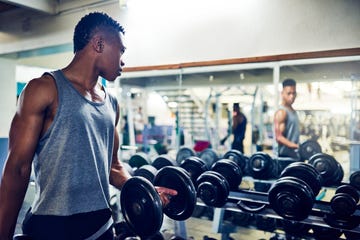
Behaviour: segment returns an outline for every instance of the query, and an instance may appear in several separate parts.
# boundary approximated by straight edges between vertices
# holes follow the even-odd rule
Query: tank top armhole
[[[58,118],[59,113],[61,109],[61,91],[58,89],[62,88],[59,86],[58,78],[56,76],[56,72],[59,71],[59,70],[55,71],[49,72],[44,72],[43,75],[44,76],[46,75],[51,76],[54,82],[57,94],[57,102],[58,100],[57,108],[55,111],[55,115],[53,121],[42,137],[41,136],[40,142],[47,138],[56,122]]]

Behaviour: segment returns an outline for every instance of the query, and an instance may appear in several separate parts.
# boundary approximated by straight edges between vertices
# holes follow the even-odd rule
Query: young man
[[[12,122],[9,139],[9,153],[3,173],[0,188],[0,240],[12,240],[17,218],[28,185],[32,163],[34,166],[36,194],[31,210],[27,214],[23,223],[23,232],[33,239],[113,239],[112,224],[109,202],[109,183],[120,189],[130,176],[118,158],[119,137],[116,128],[119,117],[119,108],[116,98],[110,95],[106,88],[98,83],[98,78],[102,77],[113,82],[121,73],[124,64],[121,59],[125,49],[122,39],[124,30],[121,25],[104,13],[93,12],[83,17],[75,27],[74,36],[74,58],[68,66],[60,70],[45,74],[39,78],[30,81],[20,96],[17,111]],[[167,195],[173,195],[177,192],[169,189],[161,189],[161,198],[164,204],[168,203]]]
[[[275,138],[278,145],[277,153],[279,157],[290,157],[295,159],[299,159],[299,155],[297,151],[299,147],[299,138],[300,134],[299,127],[299,120],[298,116],[296,112],[292,106],[296,98],[296,81],[292,79],[285,79],[282,84],[283,88],[281,93],[282,101],[280,108],[276,111],[274,119]]]
[[[232,128],[233,136],[232,149],[235,149],[240,151],[244,154],[244,150],[243,141],[245,137],[246,128],[247,120],[246,116],[240,111],[240,107],[238,103],[234,103],[233,106],[233,121]]]

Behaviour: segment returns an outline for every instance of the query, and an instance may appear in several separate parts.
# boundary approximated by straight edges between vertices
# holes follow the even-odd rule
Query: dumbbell
[[[308,160],[314,155],[322,152],[322,149],[320,145],[317,141],[309,139],[300,144],[298,151],[298,152],[300,156],[300,160],[303,161]]]
[[[126,222],[132,231],[142,238],[145,238],[153,235],[159,231],[163,222],[163,214],[167,215],[170,219],[181,221],[186,219],[191,216],[196,204],[196,191],[188,173],[180,167],[174,166],[166,166],[159,170],[155,176],[153,184],[145,178],[140,176],[135,176],[126,181],[120,193],[120,203],[122,213]],[[163,207],[160,197],[154,186],[160,186],[176,190],[178,194],[176,196],[172,196],[170,203]]]
[[[218,153],[215,150],[211,148],[206,148],[208,149],[205,149],[201,152],[199,154],[199,158],[200,158],[205,162],[209,169],[210,168],[211,168],[214,163],[219,159]]]
[[[178,164],[179,166],[182,162],[182,161],[191,156],[196,156],[196,154],[194,150],[189,147],[183,146],[182,148],[181,146],[176,155],[176,161]]]
[[[257,152],[250,156],[248,167],[249,169],[249,174],[255,179],[259,179],[263,180],[267,179],[274,178],[277,176],[277,167],[276,163],[270,156],[270,155],[264,152]]]
[[[242,180],[242,173],[240,167],[233,161],[229,159],[222,159],[215,162],[210,170],[203,173],[198,177],[197,182],[198,187],[197,190],[198,196],[206,205],[214,207],[222,207],[226,203],[230,190],[236,190],[241,182]]]
[[[316,197],[321,189],[321,176],[313,166],[309,164],[301,162],[294,162],[285,168],[278,179],[273,183],[269,191],[268,196],[269,203],[272,209],[279,215],[285,219],[299,221],[306,219],[311,211]]]
[[[360,190],[360,170],[358,170],[352,173],[351,174],[349,178],[350,185],[354,186],[359,192]]]
[[[149,180],[152,183],[154,178],[157,173],[157,171],[166,166],[177,166],[177,162],[170,157],[170,156],[166,154],[162,154],[154,158],[154,159],[151,164],[152,165],[146,164],[142,165],[138,168],[134,170],[133,171],[133,175],[136,176],[142,176]],[[140,158],[139,155],[138,158]]]
[[[335,214],[341,218],[348,217],[352,215],[355,211],[357,207],[357,205],[359,201],[359,195],[356,189],[352,186],[348,184],[344,184],[336,188],[335,195],[331,198],[330,203],[331,208],[334,212]]]
[[[332,227],[337,228],[346,229],[350,230],[356,227],[360,224],[360,217],[353,215],[357,208],[359,199],[359,195],[356,188],[349,184],[344,184],[338,187],[337,186],[334,196],[330,199],[330,204],[332,212],[330,213],[326,213],[323,219],[325,223]]]
[[[332,156],[325,153],[318,153],[309,158],[311,159],[307,162],[316,168],[315,169],[319,172],[322,177],[322,186],[335,186],[340,184],[344,176],[344,172],[342,167],[338,161]]]
[[[249,158],[242,153],[242,152],[236,149],[232,149],[227,152],[226,152],[222,158],[229,159],[235,161],[240,167],[243,174],[244,175],[248,175],[248,166]]]
[[[206,171],[210,170],[209,166],[207,166],[205,162],[200,158],[196,156],[190,156],[183,160],[181,164],[180,163],[180,167],[184,169],[188,172],[193,183],[196,188],[197,188],[197,180],[200,175]]]

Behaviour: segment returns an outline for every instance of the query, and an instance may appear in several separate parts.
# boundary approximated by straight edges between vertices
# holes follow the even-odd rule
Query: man
[[[109,183],[120,189],[130,176],[118,158],[119,137],[116,128],[119,117],[119,107],[115,97],[111,96],[104,86],[98,83],[99,76],[113,82],[121,73],[124,64],[121,59],[125,49],[122,39],[124,30],[121,25],[104,13],[93,12],[83,17],[75,27],[74,36],[74,57],[70,64],[65,68],[42,76],[29,82],[20,96],[17,110],[12,122],[9,137],[9,153],[3,173],[0,188],[0,240],[12,240],[17,218],[28,185],[32,163],[34,167],[36,190],[35,199],[23,222],[23,232],[33,239],[113,239],[111,214],[109,200]],[[177,191],[161,188],[160,195],[164,204],[168,203],[167,195],[175,195]]]
[[[274,126],[276,143],[278,144],[277,153],[279,157],[290,157],[295,159],[299,159],[299,155],[297,151],[299,147],[299,138],[300,134],[299,127],[299,119],[297,114],[291,105],[294,103],[296,96],[296,81],[292,79],[285,79],[282,84],[283,88],[281,94],[282,102],[278,110],[276,111],[274,119]]]
[[[233,106],[233,119],[232,130],[234,138],[233,137],[232,148],[240,151],[244,154],[244,150],[243,141],[245,137],[246,127],[247,123],[247,119],[245,115],[240,111],[240,108],[238,103],[234,103]]]

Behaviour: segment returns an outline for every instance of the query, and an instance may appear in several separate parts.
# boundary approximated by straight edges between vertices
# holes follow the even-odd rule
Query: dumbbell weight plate
[[[197,180],[200,175],[204,172],[209,170],[204,161],[198,157],[194,156],[191,156],[182,161],[180,167],[184,169],[188,172],[193,183],[196,188],[197,188]]]
[[[140,176],[144,177],[152,183],[154,183],[153,182],[158,170],[154,167],[151,165],[144,165],[134,171],[134,176]]]
[[[141,166],[150,164],[148,158],[148,156],[143,152],[139,152],[131,156],[128,162],[131,167],[134,168],[140,168]]]
[[[299,152],[301,160],[303,161],[305,160],[309,160],[309,158],[315,154],[323,152],[322,151],[320,144],[316,141],[312,140],[307,140],[301,144],[299,148]]]
[[[281,177],[290,176],[299,178],[306,182],[309,185],[313,192],[315,196],[317,196],[321,189],[321,176],[313,166],[309,164],[301,162],[294,162],[287,166],[282,172],[280,176]]]
[[[183,160],[191,156],[196,156],[195,151],[188,147],[181,147],[178,151],[176,155],[176,161],[178,164],[179,165],[181,164]]]
[[[120,198],[121,210],[125,220],[131,229],[135,233],[141,237],[147,237],[153,235],[160,230],[163,222],[163,216],[162,203],[159,195],[150,181],[143,177],[135,176],[126,181],[120,193]]]
[[[210,148],[208,148],[200,152],[199,156],[205,163],[208,167],[210,169],[214,163],[218,160],[218,156],[216,152],[212,149]]]
[[[351,185],[355,187],[356,188],[360,191],[360,170],[356,171],[352,173],[351,174],[349,180]]]
[[[306,219],[311,212],[315,197],[311,188],[307,184],[307,183],[298,178],[294,177],[287,176],[279,179],[272,185],[269,191],[268,197],[271,208],[279,215],[285,219],[299,221]]]
[[[340,185],[336,190],[335,194],[330,201],[332,210],[336,213],[335,214],[341,217],[345,217],[349,216],[355,212],[359,199],[359,195],[357,191],[353,186],[349,185]]]
[[[210,170],[205,172],[198,177],[197,181],[198,187],[197,194],[200,199],[207,205],[211,207],[222,207],[226,203],[228,195],[230,190],[229,185],[225,177],[218,173]]]
[[[240,167],[243,173],[245,172],[246,164],[247,166],[246,160],[247,160],[246,158],[241,151],[234,149],[232,149],[230,150],[224,154],[223,158],[225,159],[229,159],[235,161]]]
[[[196,190],[191,180],[189,174],[185,170],[180,167],[174,166],[166,166],[159,170],[154,180],[154,185],[168,188],[176,190],[178,194],[171,197],[170,203],[164,207],[163,212],[171,219],[180,221],[188,219],[192,214],[196,204]]]
[[[157,156],[152,162],[152,166],[153,166],[158,170],[166,166],[177,166],[177,162],[170,157],[170,156],[166,154],[164,154]]]
[[[273,160],[268,154],[261,152],[257,152],[252,155],[249,160],[249,171],[251,176],[256,179],[269,179],[271,176],[274,168],[273,163],[274,165]]]
[[[330,155],[323,153],[319,153],[314,155],[309,159],[308,163],[314,166],[317,171],[319,172],[322,177],[322,185],[325,186],[339,185],[343,177],[343,171],[340,164],[337,162],[335,158]]]
[[[224,176],[227,181],[229,184],[230,190],[237,190],[242,180],[242,173],[240,167],[233,160],[227,159],[221,159],[214,163],[211,169],[211,170],[219,173],[223,176]]]

